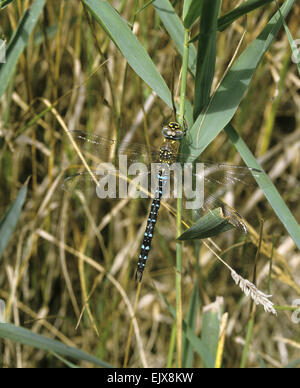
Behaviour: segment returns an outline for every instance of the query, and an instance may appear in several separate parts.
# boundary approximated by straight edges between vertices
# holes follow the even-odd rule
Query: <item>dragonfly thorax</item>
[[[177,160],[178,150],[179,146],[179,142],[177,141],[165,139],[160,149],[159,154],[159,162],[161,163],[172,164],[176,162]]]

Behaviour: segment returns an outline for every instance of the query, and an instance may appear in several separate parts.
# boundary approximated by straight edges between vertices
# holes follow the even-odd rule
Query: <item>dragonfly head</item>
[[[183,130],[177,122],[170,122],[167,126],[162,129],[162,133],[165,138],[172,140],[180,140],[186,135],[186,131]]]

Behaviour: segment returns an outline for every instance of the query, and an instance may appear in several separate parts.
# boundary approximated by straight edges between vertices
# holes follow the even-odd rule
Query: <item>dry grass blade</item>
[[[56,245],[57,246],[62,248],[69,253],[82,260],[101,273],[104,273],[108,279],[115,287],[118,291],[122,297],[128,309],[129,314],[132,319],[133,317],[133,326],[135,331],[138,347],[140,353],[142,365],[147,368],[147,364],[142,344],[142,340],[140,336],[139,330],[136,319],[134,316],[134,311],[126,294],[121,285],[117,282],[115,278],[108,273],[106,271],[101,265],[97,263],[92,259],[70,247],[63,243],[64,242],[59,241],[48,233],[42,230],[39,230],[35,232],[38,236]]]
[[[0,246],[5,246],[0,259],[0,315],[19,336],[21,332],[48,338],[97,356],[114,367],[172,367],[181,365],[186,368],[209,366],[229,368],[247,365],[252,368],[294,366],[300,349],[294,344],[285,342],[297,338],[297,326],[294,322],[298,315],[296,295],[300,293],[299,236],[300,208],[300,82],[296,51],[300,34],[299,21],[300,3],[293,0],[251,0],[216,1],[217,6],[199,9],[196,1],[154,0],[141,7],[138,1],[60,0],[0,1],[0,51],[0,60],[7,59],[0,66],[0,219],[5,215],[29,176],[27,195],[9,242],[0,232]],[[206,161],[204,206],[195,216],[184,208],[190,198],[184,198],[182,218],[176,206],[176,198],[164,199],[159,214],[141,290],[135,285],[134,274],[152,200],[125,198],[98,198],[93,187],[99,183],[98,167],[100,161],[116,164],[120,159],[112,144],[132,161],[148,165],[160,158],[161,130],[175,116],[174,107],[189,134],[180,148],[180,161]],[[31,368],[73,366],[45,351],[4,340],[0,341],[1,367]],[[181,224],[182,232],[196,224],[200,217],[215,210],[232,222],[233,229],[204,240],[189,240],[177,245],[176,238]],[[199,306],[211,304],[217,294],[224,298],[224,306],[211,331]],[[86,179],[71,194],[60,189],[66,176],[79,176]],[[252,278],[253,262],[257,253],[256,278]],[[259,219],[264,219],[264,231],[259,234]],[[255,307],[255,315],[249,315],[249,305]],[[78,366],[86,366],[84,359],[78,359]],[[216,323],[223,314],[221,330]],[[81,141],[71,134],[82,134]],[[119,186],[123,171],[116,178]],[[125,180],[128,188],[132,178]]]

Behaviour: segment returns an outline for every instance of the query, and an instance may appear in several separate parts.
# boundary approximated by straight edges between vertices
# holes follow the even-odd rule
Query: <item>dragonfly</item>
[[[115,140],[105,138],[82,131],[69,131],[79,148],[86,153],[96,164],[100,162],[101,168],[96,170],[82,171],[66,178],[63,187],[67,191],[77,188],[84,190],[91,187],[88,182],[96,183],[99,198],[106,198],[107,192],[103,192],[103,185],[108,185],[117,181],[116,176],[120,177],[120,169],[125,162],[132,164],[137,163],[139,168],[142,162],[147,169],[138,176],[138,182],[134,187],[139,187],[139,194],[149,193],[147,184],[145,189],[141,188],[141,177],[146,178],[146,182],[151,181],[152,188],[151,193],[152,203],[140,250],[135,276],[136,282],[142,282],[144,272],[151,248],[155,229],[162,201],[167,197],[177,197],[170,193],[170,166],[177,166],[182,174],[180,167],[188,166],[191,178],[191,186],[197,181],[202,183],[203,198],[199,196],[202,200],[194,207],[192,203],[185,200],[188,204],[186,212],[189,216],[189,220],[196,220],[208,211],[215,207],[220,207],[228,222],[243,233],[247,233],[248,229],[245,221],[237,211],[218,198],[227,188],[240,183],[247,186],[253,185],[253,177],[261,177],[262,171],[255,168],[244,167],[222,163],[204,162],[192,155],[183,154],[179,152],[180,141],[187,135],[187,127],[182,128],[177,122],[173,121],[162,128],[163,139],[159,149],[136,143],[125,144],[119,143]],[[210,194],[204,197],[204,193],[207,187],[212,191],[217,190],[217,194]],[[192,169],[196,164],[201,166],[200,172]],[[112,159],[114,163],[109,165],[101,163]],[[103,184],[104,165],[109,178],[106,174]],[[153,179],[153,164],[155,168],[155,179]],[[113,168],[119,163],[119,170]]]

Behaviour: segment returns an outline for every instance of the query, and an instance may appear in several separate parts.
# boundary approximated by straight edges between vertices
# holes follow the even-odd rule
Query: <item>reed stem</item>
[[[176,332],[177,354],[177,367],[180,368],[182,367],[182,283],[182,243],[178,242],[176,246]],[[186,97],[186,91],[188,71],[189,47],[189,30],[186,29],[184,36],[184,47],[182,69],[181,89],[180,96],[180,107],[178,117],[179,124],[183,127],[184,125],[185,101]],[[181,236],[182,210],[182,199],[179,198],[177,201],[177,237]]]

